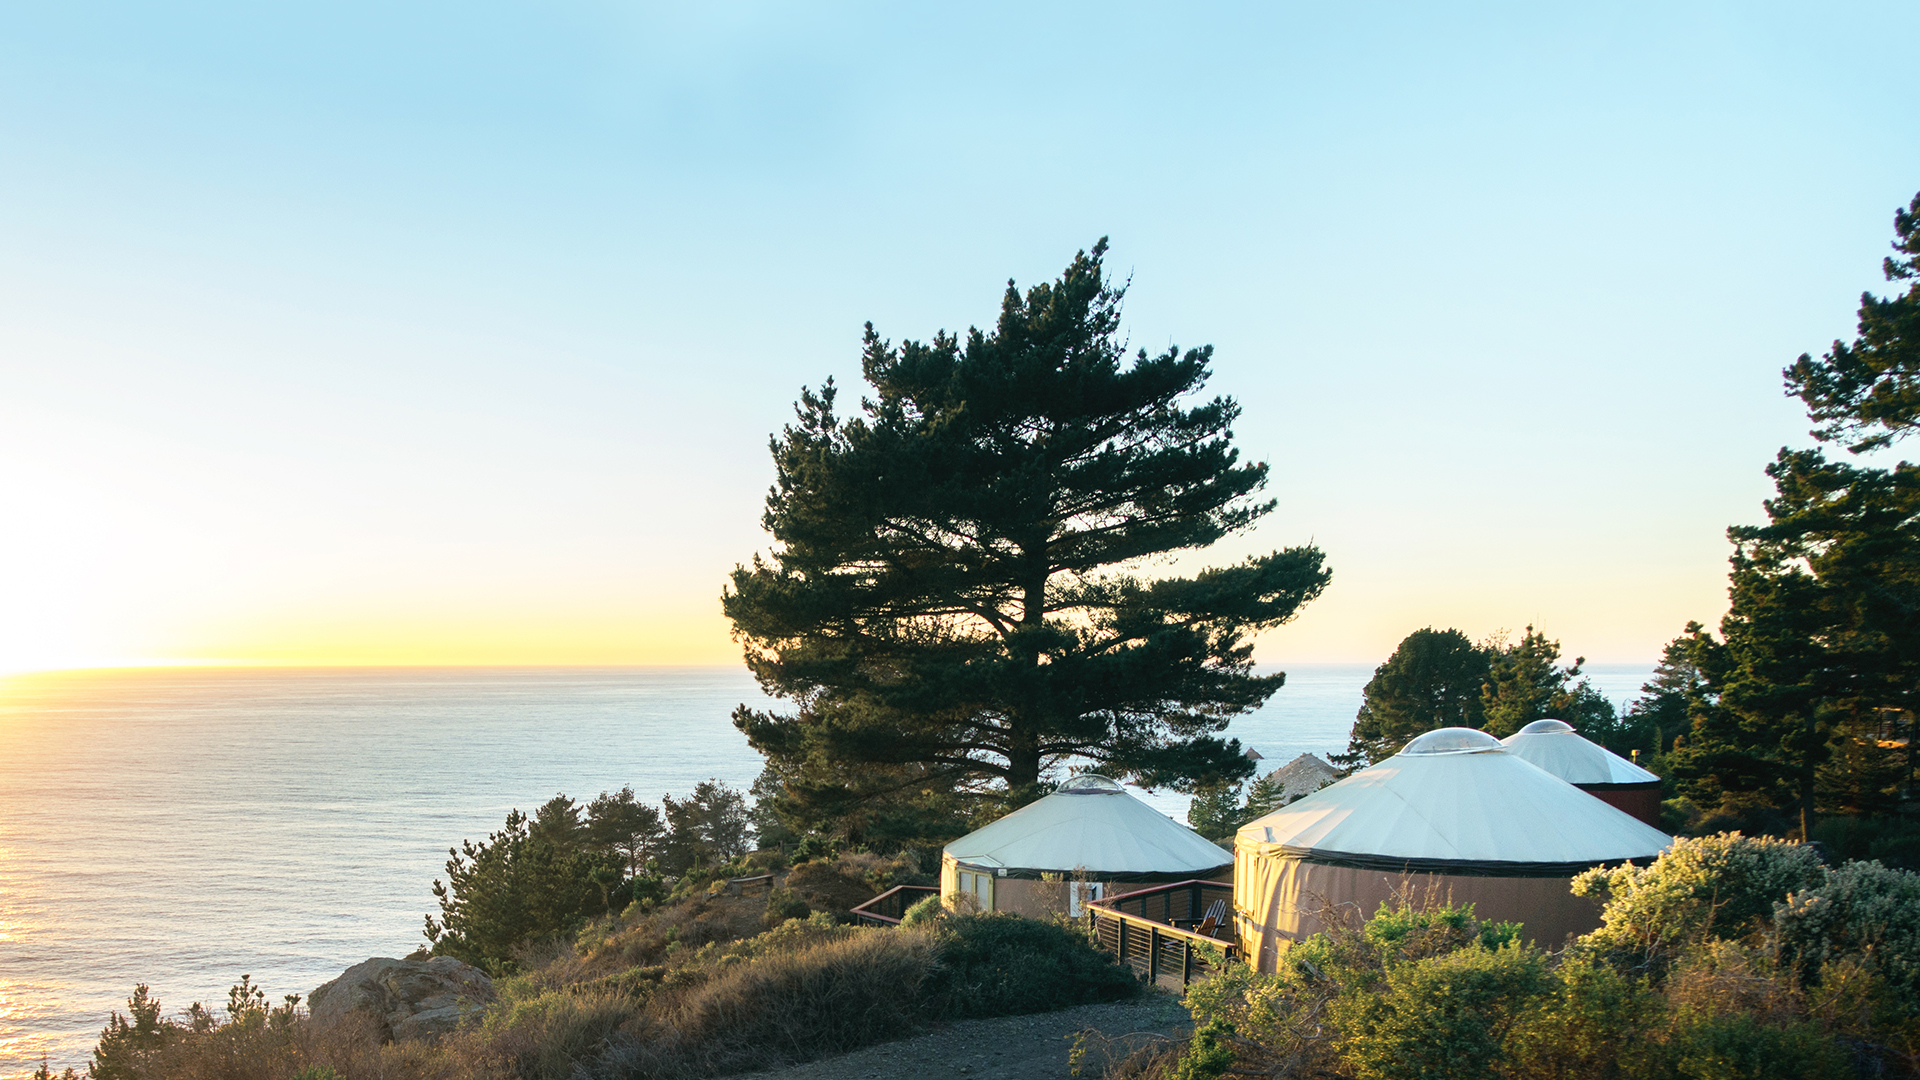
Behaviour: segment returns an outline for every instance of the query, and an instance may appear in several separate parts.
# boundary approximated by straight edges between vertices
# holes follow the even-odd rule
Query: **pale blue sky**
[[[963,14],[877,5],[321,4],[60,4],[0,8],[0,483],[9,494],[0,565],[0,668],[113,659],[531,662],[725,662],[735,655],[715,603],[726,570],[756,549],[767,439],[803,383],[855,379],[862,321],[897,339],[991,320],[1003,281],[1050,278],[1081,247],[1110,234],[1136,343],[1217,346],[1215,387],[1242,400],[1241,446],[1273,463],[1279,512],[1215,559],[1312,539],[1327,551],[1335,584],[1298,622],[1262,643],[1264,661],[1377,660],[1406,632],[1432,622],[1480,634],[1533,622],[1595,660],[1649,660],[1687,618],[1717,619],[1724,605],[1724,526],[1759,516],[1766,460],[1808,426],[1779,392],[1778,369],[1850,330],[1860,290],[1877,288],[1893,210],[1920,189],[1920,146],[1909,76],[1920,8],[1666,4],[1553,11],[1511,6],[966,5]]]

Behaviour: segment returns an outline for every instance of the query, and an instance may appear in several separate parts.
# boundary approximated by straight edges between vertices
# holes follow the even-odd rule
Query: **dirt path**
[[[887,1080],[923,1077],[1004,1080],[1069,1080],[1069,1056],[1075,1032],[1093,1028],[1112,1039],[1135,1032],[1173,1033],[1191,1029],[1190,1019],[1175,997],[1155,993],[1133,1002],[1079,1007],[1046,1014],[958,1022],[918,1036],[787,1069],[751,1074],[751,1080]],[[1085,1068],[1083,1080],[1097,1080],[1102,1068],[1096,1059]]]

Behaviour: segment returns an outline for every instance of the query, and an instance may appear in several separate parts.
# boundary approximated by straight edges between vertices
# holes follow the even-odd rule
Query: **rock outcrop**
[[[335,1023],[356,1012],[364,1013],[377,1027],[383,1039],[395,1040],[430,1037],[450,1031],[465,1018],[479,1014],[496,996],[490,979],[480,970],[451,957],[444,956],[423,960],[372,957],[312,991],[307,1002],[312,1020],[323,1025]]]

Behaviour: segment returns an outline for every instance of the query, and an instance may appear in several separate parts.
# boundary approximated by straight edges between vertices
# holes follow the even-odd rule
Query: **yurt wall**
[[[1515,921],[1525,923],[1524,937],[1546,947],[1560,947],[1569,935],[1585,933],[1600,926],[1598,903],[1570,892],[1570,877],[1504,877],[1395,872],[1325,864],[1298,858],[1261,858],[1256,855],[1236,857],[1234,882],[1237,930],[1242,954],[1262,972],[1274,971],[1279,953],[1292,943],[1326,929],[1323,915],[1370,918],[1383,902],[1393,907],[1404,897],[1417,903],[1474,903],[1475,917],[1484,921]]]
[[[1661,827],[1662,803],[1660,782],[1656,781],[1649,783],[1606,785],[1576,784],[1581,790],[1653,827]]]

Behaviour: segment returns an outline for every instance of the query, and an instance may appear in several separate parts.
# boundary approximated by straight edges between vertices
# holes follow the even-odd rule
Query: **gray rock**
[[[483,1011],[496,996],[490,979],[480,970],[451,957],[442,956],[424,960],[373,958],[347,969],[342,975],[315,989],[307,1000],[312,1021],[327,1026],[360,1012],[372,1020],[384,1040],[428,1038],[454,1030],[462,1021]]]

